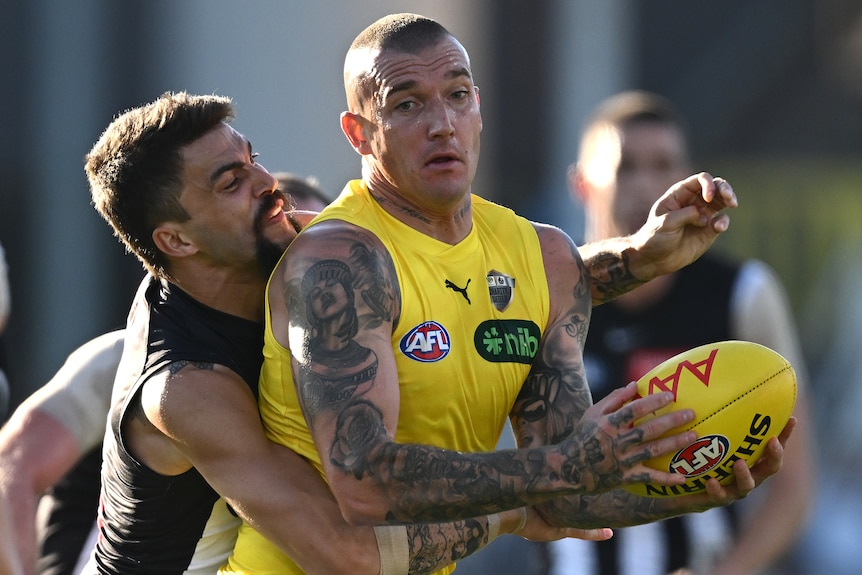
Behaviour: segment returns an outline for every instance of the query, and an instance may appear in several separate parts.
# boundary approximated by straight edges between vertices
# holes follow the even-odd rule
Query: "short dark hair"
[[[640,90],[632,90],[616,94],[602,101],[588,118],[582,131],[580,157],[584,155],[591,133],[601,126],[610,126],[617,129],[623,129],[633,124],[645,122],[660,124],[670,127],[679,131],[683,139],[683,144],[687,142],[687,129],[681,115],[670,100],[656,93]]]
[[[392,50],[415,54],[428,47],[435,44],[442,38],[451,35],[446,28],[434,20],[417,14],[405,13],[387,15],[379,19],[367,27],[356,37],[351,45],[350,50],[369,48],[383,51]]]
[[[373,95],[375,87],[373,79],[366,74],[352,75],[353,71],[348,64],[351,52],[368,49],[383,52],[393,51],[413,54],[417,54],[429,46],[433,46],[446,37],[453,37],[447,29],[435,20],[420,15],[408,13],[398,13],[382,17],[364,29],[354,40],[349,48],[344,70],[344,85],[350,102],[350,92],[355,94],[358,102],[364,102]]]
[[[591,126],[601,123],[622,127],[634,122],[649,121],[673,125],[681,130],[684,128],[682,119],[675,107],[668,99],[655,93],[637,90],[633,90],[620,93],[610,97],[602,102],[590,116],[586,124],[588,130]]]
[[[311,198],[319,200],[324,204],[328,204],[332,201],[323,191],[320,187],[317,179],[313,177],[305,177],[291,172],[281,171],[271,173],[278,181],[278,187],[281,191],[290,196],[302,199]]]
[[[85,167],[95,208],[112,227],[116,236],[136,255],[150,272],[159,277],[167,277],[165,256],[155,245],[152,235],[157,226],[167,221],[186,221],[190,217],[179,202],[183,184],[181,179],[182,163],[181,149],[200,138],[223,122],[228,122],[235,116],[230,98],[214,95],[202,96],[167,92],[151,103],[127,110],[112,121],[85,158]]]

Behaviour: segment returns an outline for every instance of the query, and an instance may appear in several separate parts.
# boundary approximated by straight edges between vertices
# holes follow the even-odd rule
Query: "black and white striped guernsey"
[[[148,277],[141,284],[129,315],[124,352],[114,389],[103,453],[102,486],[99,508],[99,536],[94,557],[86,572],[119,575],[196,574],[215,573],[232,549],[240,522],[195,468],[176,476],[161,475],[139,462],[127,450],[120,429],[144,382],[172,362],[210,362],[226,366],[241,376],[257,397],[257,387],[262,358],[262,325],[204,306],[174,285]],[[230,422],[213,422],[214,426]]]

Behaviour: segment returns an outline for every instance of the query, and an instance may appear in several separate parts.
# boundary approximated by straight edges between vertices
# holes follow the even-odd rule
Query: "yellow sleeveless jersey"
[[[511,408],[527,376],[549,316],[549,295],[538,238],[532,224],[512,211],[476,196],[472,196],[473,228],[466,238],[454,246],[435,240],[407,226],[384,211],[372,197],[362,181],[351,181],[340,196],[310,224],[337,218],[370,230],[382,241],[394,261],[402,299],[402,313],[391,339],[398,369],[401,402],[396,441],[407,443],[420,443],[453,450],[475,452],[494,450]],[[299,404],[291,373],[290,352],[279,345],[272,332],[267,303],[264,360],[259,389],[261,414],[269,438],[303,455],[322,472],[320,461]],[[243,524],[233,556],[222,573],[286,574],[303,573],[293,562],[247,524]],[[451,573],[453,565],[438,573]]]

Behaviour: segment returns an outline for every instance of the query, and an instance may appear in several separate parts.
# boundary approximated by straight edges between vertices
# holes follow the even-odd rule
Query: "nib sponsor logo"
[[[474,344],[477,351],[482,358],[491,362],[511,362],[531,364],[536,355],[541,337],[541,330],[534,322],[523,320],[488,320],[479,325],[474,334]]]

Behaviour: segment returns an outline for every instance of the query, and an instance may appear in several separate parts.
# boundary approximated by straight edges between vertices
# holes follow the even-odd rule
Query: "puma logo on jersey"
[[[468,279],[467,284],[462,289],[448,279],[446,279],[445,284],[446,288],[452,289],[454,291],[462,294],[466,300],[468,304],[471,304],[471,301],[467,293],[467,288],[469,287],[471,279]]]

